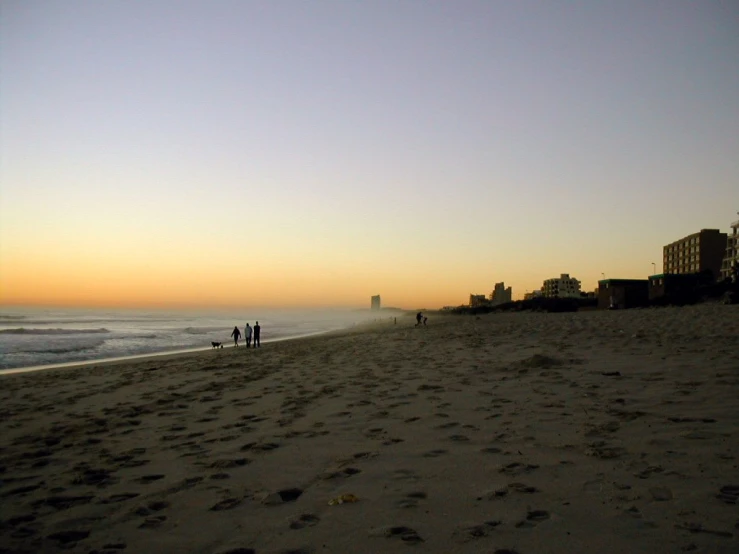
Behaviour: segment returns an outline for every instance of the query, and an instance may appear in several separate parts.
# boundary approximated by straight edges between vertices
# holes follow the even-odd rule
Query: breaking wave
[[[184,333],[189,334],[205,334],[213,332],[219,331],[223,332],[226,328],[222,326],[216,327],[188,327],[184,329]]]
[[[27,349],[25,352],[29,354],[62,354],[77,353],[92,350],[102,345],[104,341],[100,341],[100,342],[92,344],[68,346],[53,346],[38,348]]]
[[[61,335],[86,334],[111,333],[108,329],[103,328],[97,329],[44,329],[30,328],[32,329],[24,328],[15,328],[11,329],[4,329],[0,330],[0,334],[27,335]]]

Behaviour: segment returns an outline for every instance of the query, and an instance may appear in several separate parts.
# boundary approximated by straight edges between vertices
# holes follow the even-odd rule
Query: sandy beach
[[[163,553],[364,553],[421,551],[438,553],[739,552],[739,306],[708,304],[693,307],[553,314],[525,313],[430,317],[427,327],[414,327],[411,317],[328,335],[265,345],[260,349],[237,348],[85,367],[0,376],[0,552]]]

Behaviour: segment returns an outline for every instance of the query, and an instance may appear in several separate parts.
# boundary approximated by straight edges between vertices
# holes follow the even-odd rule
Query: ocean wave
[[[12,329],[4,329],[0,330],[0,334],[27,335],[60,335],[83,334],[111,333],[108,329],[103,328],[97,329],[53,329],[21,328],[14,328]]]
[[[24,319],[26,318],[26,316],[18,315],[10,315],[0,314],[0,321],[7,320],[14,321]]]
[[[127,325],[139,323],[160,323],[175,322],[180,320],[169,318],[119,318],[83,317],[76,318],[62,317],[56,317],[27,319],[27,316],[9,316],[5,318],[0,316],[0,324],[7,324],[13,321],[23,320],[23,324],[30,325],[54,325],[65,324],[69,325],[78,324],[97,324],[110,325],[123,324]]]
[[[184,333],[189,334],[206,334],[214,332],[222,332],[228,329],[231,329],[221,326],[216,327],[188,327],[183,330]]]
[[[102,344],[102,342],[99,343],[82,345],[58,346],[51,346],[24,350],[24,354],[32,354],[36,355],[41,354],[64,354],[77,353],[89,350],[93,350]]]

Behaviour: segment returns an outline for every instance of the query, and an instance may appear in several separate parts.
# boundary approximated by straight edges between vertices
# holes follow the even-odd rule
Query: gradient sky
[[[661,268],[662,246],[705,227],[727,230],[739,209],[739,4],[735,1],[625,0],[333,1],[63,1],[4,0],[0,6],[0,300],[1,304],[267,306],[368,305],[371,294],[381,294],[385,306],[430,308],[465,303],[470,293],[489,294],[497,280],[513,286],[514,298],[541,286],[542,280],[569,272],[591,291],[600,277],[642,278]]]

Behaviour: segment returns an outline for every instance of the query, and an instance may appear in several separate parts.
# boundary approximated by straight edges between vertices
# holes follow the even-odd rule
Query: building
[[[724,257],[722,263],[720,277],[722,280],[733,277],[735,281],[739,278],[736,275],[738,265],[739,267],[739,219],[731,224],[732,233],[727,236],[726,247]]]
[[[561,274],[559,278],[548,279],[543,282],[542,291],[542,296],[549,298],[580,298],[580,281],[569,276],[569,274]]]
[[[381,309],[381,299],[380,295],[376,295],[371,297],[371,310],[373,311],[377,311]]]
[[[599,281],[598,294],[598,309],[624,309],[644,306],[648,304],[649,296],[649,280],[645,279],[609,279]]]
[[[715,229],[704,229],[665,246],[663,250],[663,274],[678,274],[699,273],[710,270],[714,279],[720,278],[722,265],[727,249],[727,234]]]
[[[477,307],[487,305],[488,301],[485,295],[480,295],[470,294],[469,307]]]
[[[538,290],[535,290],[531,292],[526,292],[523,299],[526,300],[533,300],[533,299],[542,297],[542,291]]]
[[[498,305],[512,302],[512,288],[510,287],[506,288],[503,281],[495,284],[494,289],[490,296],[490,301],[492,305]]]
[[[706,279],[700,273],[688,273],[686,274],[667,274],[653,275],[649,277],[649,300],[652,301],[666,296],[673,297],[678,297],[693,293],[701,286],[709,285],[713,278]]]

